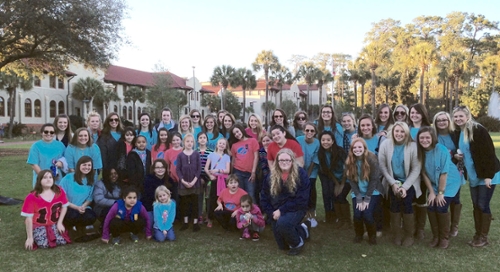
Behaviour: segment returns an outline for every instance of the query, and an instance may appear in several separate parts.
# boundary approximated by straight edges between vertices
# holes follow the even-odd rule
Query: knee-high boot
[[[372,224],[366,224],[366,227],[369,239],[369,244],[371,245],[375,245],[376,243],[376,224],[374,223]]]
[[[481,234],[481,212],[478,208],[474,208],[473,211],[474,225],[475,229],[475,233],[473,237],[474,238],[467,243],[472,246],[473,246],[473,244],[477,243]]]
[[[353,221],[355,234],[354,243],[361,243],[363,239],[364,228],[363,221],[361,220],[355,220]]]
[[[488,239],[488,235],[490,227],[492,216],[491,214],[481,213],[481,230],[479,238],[476,242],[471,245],[474,247],[481,247],[485,246],[489,244]]]
[[[436,247],[439,243],[439,227],[438,218],[436,212],[432,212],[428,211],[428,216],[432,232],[433,236],[432,241],[428,244],[432,247]]]
[[[450,236],[455,237],[458,235],[458,227],[460,219],[462,207],[462,204],[457,204],[451,203],[450,207],[451,217]]]
[[[449,231],[450,219],[450,215],[447,211],[447,213],[437,213],[437,216],[439,228],[439,243],[438,247],[443,249],[447,249],[449,245]]]
[[[346,229],[350,229],[352,224],[351,223],[351,209],[349,204],[347,203],[345,204],[340,204],[341,214],[341,216],[339,216],[339,220],[340,222],[341,228]]]
[[[412,246],[414,242],[415,224],[415,216],[412,212],[411,214],[403,214],[403,224],[405,233],[405,237],[402,243],[403,246],[407,247]]]
[[[402,217],[400,212],[394,213],[395,212],[391,212],[391,226],[392,232],[394,236],[394,241],[393,239],[394,244],[400,246],[402,242],[402,236],[401,219]]]
[[[427,207],[422,207],[418,205],[417,205],[415,209],[415,219],[416,223],[415,228],[416,228],[415,235],[415,239],[420,240],[424,239],[425,237],[424,232],[427,216]]]

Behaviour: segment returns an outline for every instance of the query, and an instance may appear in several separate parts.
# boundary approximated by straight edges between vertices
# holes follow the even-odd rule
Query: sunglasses
[[[298,116],[297,120],[303,121],[307,119],[304,117],[299,117]]]
[[[191,118],[200,118],[200,115],[191,115]]]
[[[316,131],[313,129],[305,129],[306,134],[307,133],[311,133],[309,132],[313,133]]]
[[[44,129],[43,134],[51,134],[51,135],[55,134],[55,131],[49,131],[45,130]]]
[[[283,118],[283,115],[275,115],[274,118]]]
[[[110,117],[109,122],[119,122],[119,118],[111,118]]]
[[[406,112],[404,111],[395,111],[395,115],[402,115],[402,116],[406,115]]]

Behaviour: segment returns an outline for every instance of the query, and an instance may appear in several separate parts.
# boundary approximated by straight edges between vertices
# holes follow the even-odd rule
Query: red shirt
[[[47,201],[40,196],[36,196],[34,192],[31,192],[26,198],[23,205],[21,215],[27,217],[33,217],[33,229],[40,226],[48,226],[52,225],[57,224],[62,207],[69,205],[68,200],[66,194],[62,188],[60,188],[60,194],[55,194],[51,201]]]
[[[287,139],[285,145],[281,148],[279,147],[277,143],[273,142],[269,144],[267,154],[267,159],[270,161],[274,161],[276,158],[276,156],[280,149],[287,148],[293,151],[294,153],[296,158],[299,158],[304,156],[301,146],[294,140]]]
[[[218,200],[219,201],[223,204],[224,210],[233,211],[234,211],[240,208],[240,200],[243,195],[247,195],[247,192],[240,188],[239,187],[233,195],[228,188],[225,188],[220,194]]]
[[[244,172],[252,172],[253,165],[256,151],[257,153],[259,149],[259,145],[256,139],[252,138],[247,138],[246,140],[235,142],[231,148],[231,153],[233,157],[234,161],[234,168]]]
[[[165,153],[165,159],[168,165],[169,165],[169,169],[170,177],[176,182],[180,181],[179,180],[176,170],[177,163],[177,159],[178,155],[182,152],[182,149],[176,150],[172,149],[168,149]]]

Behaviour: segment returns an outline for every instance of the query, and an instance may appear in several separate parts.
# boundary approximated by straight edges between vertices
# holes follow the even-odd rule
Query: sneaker
[[[307,220],[310,221],[311,225],[312,229],[313,228],[317,227],[318,223],[316,219],[312,217]]]
[[[200,231],[200,227],[199,224],[194,224],[193,227],[193,232],[197,232]]]
[[[250,237],[249,231],[248,228],[246,228],[243,230],[242,237],[241,235],[240,240],[247,239],[251,238]]]
[[[307,220],[305,222],[300,225],[304,228],[306,235],[305,239],[308,240],[310,239],[311,233],[310,234],[311,226],[311,222]]]
[[[198,224],[203,224],[203,216],[199,216],[198,220]]]
[[[112,240],[112,244],[115,245],[119,245],[121,242],[121,238],[119,237],[114,237]]]
[[[139,239],[137,235],[132,233],[130,233],[130,239],[135,243],[137,243]]]
[[[260,237],[258,232],[254,232],[252,235],[252,241],[259,241]]]
[[[290,249],[287,254],[291,256],[294,256],[300,254],[300,252],[301,252],[304,245],[303,243],[302,245],[294,248],[290,248]]]
[[[377,231],[376,234],[377,239],[378,238],[382,237],[383,234],[382,231]]]

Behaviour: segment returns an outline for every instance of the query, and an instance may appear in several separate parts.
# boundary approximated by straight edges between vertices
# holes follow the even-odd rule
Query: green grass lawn
[[[334,269],[344,271],[420,271],[429,270],[452,271],[485,271],[498,269],[500,250],[500,230],[497,219],[492,222],[490,233],[490,245],[480,249],[471,248],[466,244],[473,234],[473,228],[471,205],[468,187],[463,186],[461,195],[464,206],[458,237],[451,238],[449,250],[434,249],[427,246],[431,235],[428,221],[426,227],[426,239],[409,248],[394,246],[391,241],[389,232],[384,232],[384,236],[378,239],[378,245],[370,247],[366,241],[361,244],[353,244],[354,230],[334,230],[331,226],[321,223],[324,215],[320,191],[318,202],[318,216],[319,226],[312,230],[312,239],[306,245],[302,255],[291,257],[278,250],[269,227],[264,231],[259,242],[239,241],[239,232],[225,232],[216,224],[210,229],[204,225],[199,233],[193,233],[190,229],[185,232],[176,231],[177,241],[166,243],[146,241],[142,235],[138,244],[133,244],[123,236],[122,244],[118,246],[104,244],[97,240],[84,244],[74,244],[53,249],[41,249],[31,252],[24,250],[25,235],[24,220],[20,215],[21,206],[0,206],[0,271],[194,271],[329,271]],[[27,165],[25,156],[0,157],[0,194],[23,199],[31,188],[32,169]],[[499,196],[497,192],[491,202],[494,216],[500,212]],[[500,133],[492,134],[495,143],[497,155],[500,155]]]

